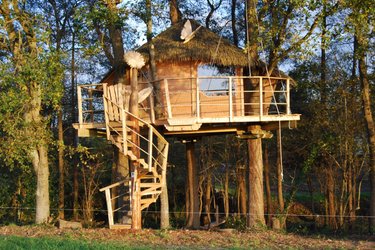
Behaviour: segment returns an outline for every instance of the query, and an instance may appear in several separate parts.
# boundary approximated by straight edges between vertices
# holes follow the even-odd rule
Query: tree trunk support
[[[261,138],[255,139],[248,139],[249,165],[249,172],[248,195],[249,193],[248,205],[249,209],[247,219],[247,226],[252,227],[265,226],[264,209],[263,186],[263,176],[262,143]],[[248,131],[257,130],[261,129],[260,125],[253,125],[248,127]]]
[[[139,173],[138,164],[134,160],[131,165],[132,173],[131,175],[132,181],[132,229],[141,229],[141,212],[140,189],[138,177]],[[136,68],[132,68],[130,76],[131,80],[130,108],[129,109],[132,114],[137,117],[138,115],[138,81],[137,83],[138,72]],[[136,144],[132,147],[132,151],[137,157],[139,159],[139,144],[139,139],[137,133],[139,133],[139,125],[136,119],[132,118],[134,122],[134,126],[133,130],[136,131],[132,133],[132,141]],[[122,118],[125,119],[125,117]]]
[[[193,229],[199,229],[200,225],[199,207],[198,184],[198,171],[194,151],[195,153],[195,146],[194,141],[190,141],[186,143],[187,170],[188,175],[187,181],[188,179],[187,186],[187,193],[189,197],[188,202],[189,200],[189,209],[187,215],[187,223],[186,227]]]

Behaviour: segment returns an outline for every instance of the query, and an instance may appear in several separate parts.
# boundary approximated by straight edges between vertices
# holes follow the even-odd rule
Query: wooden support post
[[[195,156],[195,145],[193,141],[186,143],[187,170],[188,176],[188,181],[187,185],[189,198],[188,200],[189,204],[189,210],[187,216],[187,223],[186,228],[199,229],[200,225],[199,206],[198,183],[198,171]]]
[[[250,227],[265,226],[264,209],[263,186],[263,169],[262,146],[262,140],[259,138],[255,139],[248,139],[249,170],[248,196],[249,197],[248,202],[249,212],[248,210],[247,226]],[[253,125],[248,127],[248,132],[255,130],[261,130],[260,125]]]
[[[262,121],[263,111],[263,79],[262,77],[258,78],[260,79],[259,84],[259,107],[260,121]]]
[[[167,111],[168,119],[172,118],[172,110],[171,105],[169,92],[168,81],[167,79],[164,79],[163,84],[164,82],[164,87],[166,99],[167,107]]]
[[[105,118],[106,130],[107,140],[110,140],[110,134],[109,123],[108,110],[108,106],[109,106],[107,102],[108,95],[107,90],[107,83],[104,83],[103,86],[103,96],[104,112]]]
[[[149,129],[148,144],[148,169],[150,173],[152,169],[153,148],[153,129],[150,125]]]
[[[155,123],[155,107],[154,96],[152,92],[149,97],[150,114],[148,115],[150,115],[150,119],[151,123]],[[150,83],[148,86],[153,88],[153,85]],[[156,84],[155,81],[154,84]],[[156,93],[159,94],[161,93]]]
[[[110,230],[114,224],[113,213],[111,197],[110,190],[109,188],[105,190],[106,201],[108,213],[108,218],[109,226]]]
[[[83,112],[82,107],[82,91],[81,86],[77,86],[77,90],[78,102],[78,109],[79,119],[79,123],[80,125],[83,124],[83,115],[82,110]]]
[[[132,211],[132,229],[137,229],[135,230],[141,229],[141,215],[140,196],[140,188],[138,180],[138,172],[135,168],[131,175],[132,181],[131,203]]]
[[[291,79],[287,78],[286,89],[286,114],[290,115],[289,114],[291,113],[290,108],[290,80]]]
[[[126,155],[127,153],[128,148],[128,144],[127,139],[128,133],[126,125],[127,118],[126,120],[127,115],[124,109],[122,109],[121,113],[122,119],[121,117],[122,127],[123,150],[122,148],[124,154]]]
[[[140,191],[138,179],[138,163],[134,161],[132,162],[133,182],[132,207],[132,229],[141,229],[141,216],[140,195]],[[131,82],[130,109],[129,107],[130,112],[136,117],[138,117],[138,81],[137,83],[138,72],[136,68],[131,68],[130,74]],[[132,151],[137,157],[139,160],[139,136],[138,138],[139,130],[139,124],[137,119],[131,118],[134,122],[134,126],[133,128],[134,132],[132,134],[132,141],[135,145],[132,146]]]
[[[240,88],[239,86],[238,91],[240,91],[241,108],[241,116],[245,116],[245,95],[244,90],[245,92],[244,85],[244,78],[241,78],[239,79],[240,83]]]
[[[229,77],[228,91],[229,95],[229,122],[232,122],[233,118],[233,104],[232,87],[232,77]]]
[[[89,86],[88,88],[88,90],[89,100],[88,98],[89,104],[90,120],[91,123],[95,122],[94,121],[94,112],[93,107],[94,109],[93,104],[93,95],[92,90]]]
[[[191,114],[192,118],[197,113],[196,106],[196,93],[197,87],[196,89],[197,77],[194,81],[194,78],[191,78],[190,83],[191,99]]]
[[[162,229],[166,229],[170,227],[169,220],[169,208],[168,195],[167,180],[166,182],[167,176],[167,160],[169,148],[169,144],[167,143],[168,144],[164,144],[164,149],[162,149],[162,160],[161,158],[162,164],[162,176],[161,181],[162,189],[161,187],[162,192],[160,196],[160,200],[161,208],[160,206],[161,211],[160,224],[160,228]],[[160,144],[163,144],[160,139]],[[159,145],[158,143],[158,147],[159,149]]]
[[[215,221],[216,225],[219,225],[219,208],[217,204],[215,207]]]
[[[199,82],[199,78],[196,78],[196,116],[199,120],[200,116],[200,99],[199,95],[200,93]]]

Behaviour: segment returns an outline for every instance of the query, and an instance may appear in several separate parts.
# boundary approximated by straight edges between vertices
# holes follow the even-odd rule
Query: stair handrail
[[[159,166],[159,167],[163,172],[164,168],[164,164],[160,164],[157,158],[156,160],[153,156],[153,150],[157,151],[158,155],[161,155],[164,159],[162,160],[166,160],[167,157],[164,152],[162,152],[158,149],[157,145],[154,144],[153,139],[153,135],[154,135],[160,140],[158,141],[164,144],[164,146],[165,146],[169,144],[168,142],[151,124],[144,120],[136,116],[130,112],[123,109],[122,113],[123,112],[131,117],[141,123],[148,128],[148,138],[143,137],[142,135],[135,131],[136,135],[141,137],[145,139],[148,143],[148,152],[143,151],[147,154],[148,158],[148,162],[149,170],[150,172],[153,164],[155,162],[155,166]]]
[[[126,156],[127,152],[127,147],[129,143],[141,150],[147,155],[148,166],[150,171],[153,166],[157,166],[163,171],[166,166],[167,165],[163,163],[166,162],[167,156],[167,152],[161,152],[155,144],[153,138],[154,134],[158,138],[159,142],[163,144],[163,148],[168,148],[168,142],[159,132],[156,128],[146,121],[135,115],[130,112],[120,105],[109,98],[108,98],[106,89],[108,84],[103,84],[104,89],[103,94],[105,108],[106,118],[106,125],[107,137],[110,138],[110,129],[118,134],[122,136],[123,151]],[[122,126],[122,131],[117,130],[110,126],[107,111],[108,113],[108,102],[114,107],[118,109]],[[138,136],[142,138],[148,142],[148,151],[143,150],[132,142],[127,136],[128,134],[128,130],[130,130]],[[147,138],[143,136],[139,133],[127,125],[127,120],[132,120],[136,122],[140,123],[141,126],[147,126],[148,136]],[[161,164],[159,161],[153,157],[153,151],[156,150],[157,154],[163,157]],[[131,117],[133,119],[127,119],[127,117]]]
[[[105,191],[105,190],[113,188],[118,186],[130,180],[129,176],[128,178],[127,176],[126,178],[122,180],[112,184],[104,187],[98,190],[101,192]]]

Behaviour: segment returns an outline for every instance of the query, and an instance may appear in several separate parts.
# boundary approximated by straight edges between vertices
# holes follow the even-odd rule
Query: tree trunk
[[[132,206],[132,229],[141,229],[142,225],[140,196],[139,177],[138,178],[139,173],[138,169],[139,167],[138,163],[132,161],[132,165],[133,179],[133,183]],[[129,107],[130,112],[136,117],[138,116],[138,84],[137,80],[138,74],[138,70],[135,68],[131,68],[131,75],[130,73],[131,82],[130,109]],[[135,145],[139,147],[139,141],[137,133],[139,133],[139,125],[137,120],[131,117],[134,122],[133,133],[131,133],[132,141]],[[139,159],[140,155],[139,149],[135,147],[132,147],[132,151],[135,156]]]
[[[208,170],[207,178],[206,182],[205,197],[205,210],[208,224],[209,223],[211,223],[211,217],[210,213],[211,205],[211,198],[212,180],[212,175],[211,170]]]
[[[282,186],[283,178],[282,166],[281,151],[281,129],[280,127],[277,131],[277,181],[277,191],[279,210],[281,215],[280,218],[280,227],[285,230],[286,224],[286,213],[283,195],[283,184]]]
[[[246,191],[246,180],[245,176],[246,176],[246,169],[241,167],[238,171],[238,180],[239,190],[240,212],[243,217],[246,217],[247,209],[246,200],[247,202]]]
[[[163,229],[167,229],[170,227],[169,210],[169,200],[167,184],[167,169],[166,169],[162,171],[162,179],[165,180],[164,184],[162,187],[162,191],[160,195],[161,213],[160,224],[160,228]],[[163,144],[158,142],[158,150],[161,152],[163,152],[164,148],[162,146]],[[168,167],[166,166],[165,166],[166,168]]]
[[[348,219],[349,229],[351,229],[353,225],[353,223],[355,219],[355,211],[354,192],[352,191],[356,190],[352,187],[356,185],[355,181],[354,183],[353,180],[353,168],[352,164],[349,164],[348,169],[348,175],[347,179],[348,179],[347,185],[348,195],[348,207],[349,217]]]
[[[247,226],[250,227],[255,227],[261,225],[265,225],[264,212],[263,187],[263,173],[262,150],[262,144],[261,139],[249,139],[248,142],[249,172],[248,195],[248,211]],[[258,38],[259,34],[257,24],[257,10],[256,8],[257,0],[246,0],[246,7],[247,37],[247,50],[249,61],[249,75],[256,74],[259,72],[254,72],[255,68],[250,66],[256,65],[259,57],[258,54]],[[254,129],[260,129],[260,125],[253,125],[248,128],[249,130]]]
[[[187,142],[186,147],[187,167],[188,181],[187,185],[188,185],[189,206],[187,223],[186,228],[199,229],[200,224],[199,211],[199,207],[198,184],[198,171],[195,158],[195,146],[194,142]]]
[[[59,184],[58,198],[59,196],[58,203],[58,218],[60,219],[64,219],[64,201],[65,193],[64,188],[65,190],[64,181],[64,150],[63,129],[63,125],[62,108],[60,107],[58,111],[58,140],[59,144],[58,145],[58,160],[59,180]]]
[[[247,221],[247,226],[250,227],[265,226],[264,211],[263,184],[263,172],[262,149],[262,142],[259,138],[257,139],[248,139],[249,163],[249,179],[248,190],[249,198],[248,203],[249,211]],[[254,125],[249,127],[249,130],[260,129],[260,125]]]
[[[170,15],[170,19],[172,24],[173,25],[179,22],[181,18],[181,13],[178,7],[178,0],[169,0]]]
[[[358,39],[359,46],[362,46],[362,50],[360,50],[359,63],[359,69],[360,79],[362,90],[363,109],[364,115],[367,131],[367,139],[369,146],[369,157],[370,179],[371,188],[370,209],[369,213],[370,217],[370,231],[373,235],[375,232],[375,126],[371,108],[371,100],[370,85],[367,73],[367,67],[365,59],[365,55],[363,51],[364,43],[363,38]]]
[[[313,185],[311,179],[311,178],[309,175],[307,178],[307,184],[310,196],[311,210],[312,213],[315,217],[315,211],[314,194],[314,190]],[[316,227],[317,221],[316,219],[314,225],[313,223],[313,228],[314,232],[316,231]]]
[[[79,199],[78,201],[79,196],[79,192],[78,169],[78,165],[77,163],[72,167],[74,167],[73,172],[73,219],[76,221],[80,220],[79,219]]]
[[[30,149],[29,153],[36,176],[37,181],[36,194],[36,212],[35,223],[39,224],[48,222],[50,211],[49,204],[50,206],[49,195],[49,177],[48,154],[46,140],[42,139],[35,148]],[[28,105],[28,109],[24,116],[25,122],[30,123],[35,128],[39,128],[43,126],[42,118],[40,114],[41,108],[41,88],[38,84],[30,83],[29,93],[31,100]],[[37,131],[27,131],[32,133]]]
[[[227,163],[226,168],[224,183],[224,208],[225,218],[227,219],[229,216],[229,163],[228,165]]]
[[[129,192],[129,187],[126,182],[124,185],[121,185],[113,190],[114,194],[113,196],[120,196],[119,200],[118,198],[116,207],[121,208],[117,214],[117,218],[118,223],[123,224],[127,224],[129,221],[128,213],[126,212],[130,210],[130,197],[127,195],[122,195]],[[121,181],[130,176],[129,172],[129,163],[128,159],[120,150],[117,146],[113,146],[114,154],[114,160],[115,170],[112,177],[115,182]]]
[[[75,104],[76,100],[75,93],[75,32],[76,32],[74,28],[73,27],[72,34],[72,52],[71,57],[72,55],[71,64],[71,94],[72,110],[71,108],[72,122],[76,122],[76,113]],[[79,207],[78,200],[79,191],[78,180],[78,168],[77,164],[78,164],[77,156],[73,156],[73,217],[76,222],[79,218],[79,215],[78,211]],[[78,145],[78,135],[76,130],[74,128],[73,133],[73,146],[75,149]]]
[[[238,37],[238,33],[236,25],[236,19],[237,21],[236,14],[236,8],[237,0],[231,0],[231,25],[232,29],[233,41],[234,45],[238,46],[239,41]]]
[[[49,174],[48,157],[47,153],[46,146],[42,145],[36,149],[32,150],[31,155],[32,153],[32,161],[36,174],[37,179],[36,198],[36,211],[35,224],[39,224],[48,222],[50,211],[49,204],[50,206],[49,197]]]
[[[326,171],[326,178],[328,206],[328,225],[329,225],[331,229],[337,229],[336,217],[335,202],[335,191],[334,176],[333,170],[331,166],[330,165]]]
[[[272,226],[272,201],[271,194],[270,181],[269,174],[270,176],[269,168],[268,151],[268,147],[266,143],[264,153],[264,169],[266,193],[267,209],[267,224],[268,226]]]
[[[186,219],[186,225],[190,225],[191,224],[190,220],[191,215],[190,210],[191,210],[190,197],[190,191],[189,184],[190,182],[189,167],[190,169],[189,164],[190,164],[189,162],[187,148],[186,150],[187,164],[186,168],[187,168],[186,174],[185,185],[185,212],[186,216],[185,221]]]
[[[248,46],[248,57],[250,61],[250,65],[255,65],[258,60],[259,56],[258,55],[258,39],[259,33],[257,23],[258,23],[257,18],[257,10],[256,8],[257,0],[246,0],[247,16],[246,15],[247,27],[247,36],[246,38]],[[249,71],[250,75],[253,73]]]

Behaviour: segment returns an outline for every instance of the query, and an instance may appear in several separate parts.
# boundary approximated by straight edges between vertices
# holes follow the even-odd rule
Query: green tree
[[[359,1],[356,0],[352,1],[345,1],[346,6],[350,12],[347,19],[351,33],[353,33],[358,45],[356,57],[358,64],[359,78],[362,91],[363,110],[363,114],[366,126],[367,140],[369,147],[369,163],[370,171],[371,193],[370,209],[369,214],[371,216],[370,221],[370,225],[372,233],[375,233],[375,126],[372,108],[372,101],[370,87],[370,80],[368,71],[368,67],[366,59],[367,54],[371,53],[370,50],[373,46],[373,33],[375,13],[375,8],[372,1]]]
[[[0,70],[2,76],[1,85],[1,99],[0,126],[3,135],[1,139],[0,154],[9,166],[19,165],[27,167],[31,163],[35,172],[37,185],[36,192],[36,212],[35,223],[46,223],[50,215],[48,146],[51,141],[48,125],[48,118],[43,115],[47,107],[56,108],[62,94],[62,68],[59,62],[59,56],[51,52],[46,41],[48,35],[39,15],[30,8],[29,2],[3,0],[0,6],[0,26],[1,32],[0,47],[2,56]]]

